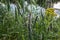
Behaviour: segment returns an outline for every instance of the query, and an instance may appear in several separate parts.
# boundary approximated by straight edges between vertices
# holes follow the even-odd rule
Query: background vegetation
[[[27,8],[24,8],[23,2],[24,2],[24,0],[9,0],[9,1],[8,0],[2,0],[0,1],[1,3],[5,3],[6,6],[4,7],[4,6],[2,6],[2,4],[0,4],[0,40],[60,40],[60,18],[56,18],[56,16],[57,14],[54,13],[54,9],[53,8],[47,8],[45,12],[45,15],[43,15],[44,13],[40,12],[41,15],[40,15],[39,14],[37,15],[37,13],[36,14],[34,14],[34,17],[32,16],[33,13],[32,12],[32,10],[30,11]],[[34,1],[34,0],[29,0],[29,1],[27,0],[28,2],[31,2],[28,4],[29,5],[29,4],[37,5],[38,4],[41,5],[43,8],[45,4],[44,4],[45,0],[43,1],[40,0],[40,2],[39,2],[39,0]],[[17,8],[15,8],[15,15],[12,15],[12,13],[10,12],[10,3],[12,3],[15,4],[17,6]],[[23,9],[23,13],[21,13],[19,9]],[[56,1],[54,0],[55,3],[57,0]],[[40,3],[40,2],[42,2]]]

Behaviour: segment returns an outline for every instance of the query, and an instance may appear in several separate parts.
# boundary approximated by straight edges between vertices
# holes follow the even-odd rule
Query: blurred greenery
[[[1,4],[0,4],[0,40],[60,40],[60,17],[56,19],[55,17],[56,16],[54,12],[53,8],[47,8],[45,12],[45,15],[43,15],[44,13],[40,12],[40,14],[36,15],[38,13],[34,14],[34,16],[33,16],[32,10],[30,11],[27,8],[24,8],[24,3],[23,2],[27,0],[1,0]],[[31,4],[33,4],[33,5],[37,5],[37,3],[43,7],[44,5],[45,0],[43,1],[42,0],[39,0],[39,1],[38,0],[34,1],[34,0],[31,0],[29,1],[30,2],[28,5],[31,3]],[[12,1],[12,3],[15,4],[17,6],[17,8],[15,8],[15,15],[12,15],[11,11],[10,11],[10,5]],[[23,11],[23,14],[21,14],[20,9],[22,9],[26,11]],[[6,6],[3,6],[2,3],[5,3]],[[39,1],[41,1],[39,2]],[[38,2],[36,3],[36,2]],[[42,2],[40,3],[40,2]],[[55,0],[54,1],[55,1]],[[56,0],[57,1],[57,0]],[[52,12],[51,11],[52,11]],[[41,14],[41,15],[40,15]]]

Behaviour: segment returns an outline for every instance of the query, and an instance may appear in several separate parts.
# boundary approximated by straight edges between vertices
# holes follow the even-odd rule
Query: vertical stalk
[[[31,14],[30,12],[29,17],[28,22],[29,20],[28,26],[29,36],[29,40],[32,40],[32,32],[31,28],[32,30],[31,25]]]
[[[29,40],[32,40],[32,29],[31,22],[32,24],[31,17],[32,7],[30,12],[29,10],[29,12],[28,23],[28,28],[29,36]],[[29,0],[29,1],[31,5],[31,0]],[[28,3],[28,5],[29,5],[29,4]]]

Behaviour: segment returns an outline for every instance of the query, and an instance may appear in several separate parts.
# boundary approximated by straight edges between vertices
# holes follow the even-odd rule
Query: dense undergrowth
[[[28,9],[25,10],[24,14],[19,14],[19,8],[17,8],[15,9],[15,15],[12,15],[11,12],[8,10],[9,8],[8,8],[8,5],[7,8],[4,8],[3,6],[0,5],[0,40],[60,40],[60,18],[58,18],[57,19],[55,17],[57,14],[54,13],[54,9],[53,8],[48,8],[48,9],[46,9],[46,11],[45,11],[45,15],[42,14],[42,12],[40,12],[41,15],[38,14],[38,15],[34,14],[31,11],[28,11]],[[28,12],[28,14],[26,12]],[[34,15],[34,17],[33,16]],[[32,14],[33,14],[33,15]]]

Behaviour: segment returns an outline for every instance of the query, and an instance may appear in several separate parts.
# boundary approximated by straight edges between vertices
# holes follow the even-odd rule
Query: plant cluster
[[[33,13],[26,8],[24,8],[23,3],[20,4],[17,0],[17,3],[18,5],[17,5],[18,7],[15,9],[15,15],[14,16],[11,14],[10,10],[7,9],[10,9],[9,7],[11,7],[9,6],[9,3],[5,5],[7,5],[6,8],[1,5],[0,5],[0,40],[60,40],[60,18],[59,18],[56,21],[55,18],[54,18],[57,14],[54,13],[54,9],[53,8],[48,8],[48,9],[46,9],[46,11],[45,11],[45,15],[43,15],[44,13],[40,12],[41,15],[36,15],[34,14],[34,17],[32,17],[32,15]],[[19,8],[22,8],[23,10],[26,9],[26,10],[23,12],[23,14],[19,14],[19,13],[22,13],[19,11]],[[26,12],[28,12],[28,14]],[[23,8],[24,8],[24,9]],[[27,14],[27,15],[26,15]]]

